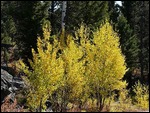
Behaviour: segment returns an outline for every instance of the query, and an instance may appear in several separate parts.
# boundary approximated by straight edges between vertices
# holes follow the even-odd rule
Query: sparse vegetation
[[[139,81],[133,86],[133,90],[135,94],[134,99],[134,103],[137,107],[141,107],[140,108],[145,110],[146,108],[146,110],[149,109],[149,87],[145,85],[140,83],[140,81]]]
[[[10,97],[8,95],[5,99],[4,103],[1,105],[1,112],[24,112],[23,106],[21,107],[19,106],[16,99],[15,99],[13,103],[10,101]]]

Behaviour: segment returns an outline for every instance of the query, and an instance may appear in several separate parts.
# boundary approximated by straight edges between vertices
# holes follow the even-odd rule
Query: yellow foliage
[[[64,79],[65,89],[69,92],[66,92],[66,96],[70,99],[68,100],[76,100],[81,97],[81,95],[83,91],[83,87],[85,84],[84,76],[84,72],[85,70],[83,65],[84,63],[81,59],[83,55],[83,53],[80,47],[78,46],[77,45],[74,41],[72,36],[70,35],[68,35],[67,40],[67,47],[63,49],[63,53],[62,56],[65,63],[64,67],[65,71],[64,77],[63,81]]]
[[[118,108],[121,110],[122,108],[122,111],[129,111],[127,110],[131,109],[132,105],[132,101],[130,96],[129,95],[129,91],[125,89],[124,89],[120,91],[119,98],[119,104]]]
[[[148,109],[149,107],[149,90],[148,86],[144,85],[143,85],[138,81],[133,87],[133,91],[134,91],[136,95],[135,96],[135,100],[134,104],[137,106],[142,108],[143,109]]]
[[[110,112],[122,112],[129,111],[133,111],[133,107],[131,97],[129,95],[129,91],[125,89],[121,89],[123,90],[120,90],[119,94],[119,98],[117,102],[113,101],[115,100],[113,99],[110,105]]]
[[[112,26],[107,22],[99,28],[97,31],[93,33],[94,37],[93,42],[94,44],[89,47],[89,44],[90,42],[86,44],[87,54],[87,58],[89,62],[88,67],[89,71],[88,76],[90,81],[92,85],[92,87],[96,87],[101,90],[100,91],[99,93],[104,96],[108,95],[108,93],[116,89],[118,89],[118,90],[123,88],[126,86],[126,82],[125,82],[121,80],[123,77],[126,71],[125,58],[121,51],[121,49],[119,46],[119,39],[118,35],[114,32]]]
[[[31,60],[29,60],[29,62],[32,68],[32,70],[28,70],[30,69],[20,60],[19,62],[20,66],[22,69],[26,74],[28,79],[27,79],[30,85],[30,88],[27,100],[28,105],[32,108],[36,108],[40,106],[40,102],[43,108],[45,108],[45,103],[49,96],[53,95],[51,94],[63,83],[61,82],[63,75],[64,71],[63,66],[63,60],[60,58],[62,57],[56,58],[59,47],[58,45],[59,45],[57,41],[55,39],[55,44],[53,45],[52,46],[49,42],[50,32],[45,28],[43,28],[43,33],[44,39],[42,39],[39,37],[38,36],[37,43],[37,48],[38,52],[36,53],[34,49],[32,49],[33,61]],[[55,46],[57,45],[58,47]]]
[[[122,79],[126,71],[127,71],[125,61],[125,56],[122,54],[121,49],[119,46],[119,38],[116,32],[115,33],[112,27],[107,20],[106,23],[100,26],[100,27],[97,31],[93,32],[93,38],[92,40],[88,40],[87,35],[86,36],[87,29],[82,26],[81,27],[79,31],[78,29],[78,36],[76,32],[76,36],[81,37],[81,39],[80,43],[83,51],[85,55],[84,61],[86,62],[85,72],[86,78],[85,78],[88,86],[89,92],[95,96],[98,100],[97,94],[101,96],[101,99],[108,98],[106,97],[110,96],[111,92],[115,90],[120,90],[126,87],[126,81],[122,81]]]
[[[37,47],[38,53],[32,48],[33,61],[29,60],[32,70],[31,70],[20,60],[19,62],[20,66],[27,75],[29,86],[30,84],[30,92],[28,96],[28,105],[33,108],[37,108],[41,102],[43,107],[45,107],[44,104],[47,98],[55,92],[61,94],[56,96],[63,98],[66,101],[74,101],[78,100],[85,101],[90,93],[94,95],[99,93],[104,99],[113,91],[117,89],[118,90],[125,88],[126,84],[122,79],[126,71],[125,58],[121,51],[121,49],[119,46],[119,38],[117,34],[113,30],[112,26],[107,22],[101,26],[96,32],[93,32],[93,39],[89,40],[89,32],[88,28],[87,28],[82,25],[79,30],[75,33],[75,37],[68,35],[66,42],[65,39],[64,30],[60,38],[60,43],[55,38],[53,44],[49,43],[50,30],[46,28],[48,26],[43,27],[43,39],[38,36],[37,43]],[[80,44],[76,44],[74,40],[78,40],[80,36]],[[58,50],[62,51],[61,55],[57,56]]]

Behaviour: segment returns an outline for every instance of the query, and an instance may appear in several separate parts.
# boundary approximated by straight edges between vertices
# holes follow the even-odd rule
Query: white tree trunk
[[[62,29],[65,29],[65,21],[64,21],[66,14],[67,1],[63,1],[62,8],[62,16],[61,25]]]

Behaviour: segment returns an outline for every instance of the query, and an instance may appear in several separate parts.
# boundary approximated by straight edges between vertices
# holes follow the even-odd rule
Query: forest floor
[[[104,107],[102,111],[99,111],[96,106],[92,107],[89,105],[84,106],[84,108],[80,109],[77,107],[76,107],[72,109],[66,111],[69,112],[149,112],[149,109],[142,109],[134,105],[127,105],[123,104],[125,105],[120,105],[120,103],[118,102],[113,102],[115,103],[110,103],[112,104],[108,107],[109,106],[105,107]]]

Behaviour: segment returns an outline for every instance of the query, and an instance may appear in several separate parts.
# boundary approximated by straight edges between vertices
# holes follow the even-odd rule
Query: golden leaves
[[[105,24],[101,25],[101,27],[97,31],[93,33],[94,38],[93,40],[95,45],[90,45],[90,47],[88,43],[85,47],[87,47],[86,49],[88,61],[89,63],[88,69],[92,71],[88,71],[90,76],[88,76],[90,81],[89,81],[91,85],[95,85],[95,87],[103,88],[106,90],[101,90],[99,91],[103,94],[107,94],[104,92],[112,91],[115,89],[120,89],[125,87],[123,86],[126,86],[125,82],[121,81],[126,71],[125,60],[124,56],[121,54],[121,50],[119,47],[119,38],[115,32],[114,32],[112,27],[107,21]],[[94,76],[91,76],[92,75]],[[93,86],[92,87],[93,89]]]
[[[32,107],[38,106],[37,102],[40,102],[41,97],[44,102],[48,96],[50,96],[59,89],[65,90],[69,91],[64,95],[68,97],[68,101],[77,100],[83,98],[84,94],[88,94],[93,93],[95,96],[95,93],[101,93],[101,95],[106,96],[108,92],[110,92],[116,89],[120,90],[126,86],[126,82],[121,81],[126,71],[125,58],[122,54],[119,45],[119,38],[113,30],[112,26],[107,22],[105,24],[101,25],[100,29],[93,33],[93,39],[91,40],[88,39],[88,29],[82,25],[80,29],[75,33],[75,37],[68,35],[65,45],[65,35],[63,31],[60,37],[60,42],[55,38],[53,44],[50,44],[49,40],[50,36],[50,32],[45,28],[43,28],[43,32],[44,40],[38,37],[37,42],[37,48],[38,52],[36,53],[32,48],[33,61],[29,60],[32,70],[28,70],[28,67],[21,61],[20,63],[22,68],[29,77],[28,79],[33,88],[30,91],[28,100],[30,104],[28,104]],[[78,40],[79,37],[81,42],[75,43],[74,39]],[[60,47],[62,52],[59,56],[58,54]],[[95,90],[96,87],[99,90]]]

